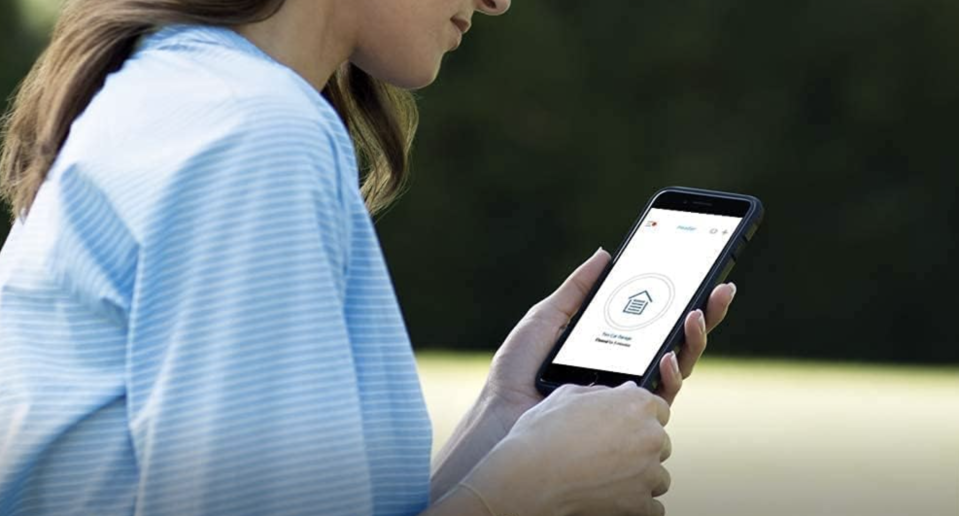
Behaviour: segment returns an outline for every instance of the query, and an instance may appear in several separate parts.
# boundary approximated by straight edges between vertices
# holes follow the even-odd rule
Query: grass
[[[959,516],[959,369],[800,362],[709,359],[700,364],[684,387],[668,428],[674,444],[674,455],[667,464],[673,477],[673,488],[663,499],[670,514],[724,516],[778,515],[818,515],[869,516],[917,514],[928,516]],[[422,353],[418,356],[424,391],[434,424],[435,450],[444,443],[458,420],[475,398],[487,372],[489,354]]]

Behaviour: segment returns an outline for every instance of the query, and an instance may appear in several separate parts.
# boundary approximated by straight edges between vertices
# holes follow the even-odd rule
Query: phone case
[[[674,326],[642,377],[636,379],[640,386],[655,392],[659,385],[659,363],[666,354],[682,346],[685,338],[683,324],[686,314],[697,309],[705,309],[709,296],[714,288],[725,281],[745,247],[753,237],[764,217],[764,206],[755,196],[684,187],[667,187],[656,192],[632,226],[607,267],[599,278],[539,369],[536,376],[536,388],[546,396],[561,385],[543,381],[543,376],[561,347],[579,320],[586,306],[588,306],[642,221],[661,195],[668,192],[737,200],[749,202],[750,207],[741,224],[715,262],[681,317]]]

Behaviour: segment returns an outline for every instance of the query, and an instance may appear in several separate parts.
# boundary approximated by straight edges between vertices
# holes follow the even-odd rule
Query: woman
[[[553,294],[533,307],[497,352],[484,390],[430,470],[430,430],[410,346],[369,215],[388,204],[402,185],[416,117],[407,92],[433,82],[443,54],[458,46],[475,12],[496,16],[508,10],[510,0],[71,0],[64,8],[50,46],[21,88],[8,123],[2,165],[4,192],[18,217],[0,258],[0,515],[418,514],[452,515],[659,514],[670,478],[661,464],[671,452],[665,431],[669,405],[705,347],[707,329],[722,320],[736,290],[730,284],[716,289],[705,316],[697,311],[686,319],[687,348],[663,360],[664,386],[658,397],[629,384],[616,388],[562,388],[543,402],[533,386],[534,371],[610,258],[600,249]],[[356,154],[367,173],[360,188]]]

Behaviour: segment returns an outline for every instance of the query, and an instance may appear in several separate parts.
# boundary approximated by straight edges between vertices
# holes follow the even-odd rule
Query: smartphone
[[[696,308],[704,309],[712,289],[726,279],[747,243],[751,240],[763,219],[764,209],[760,201],[752,196],[680,187],[669,187],[657,192],[650,201],[577,313],[571,320],[537,374],[536,386],[545,395],[564,384],[617,386],[630,380],[654,392],[659,384],[659,364],[665,354],[681,346],[684,340],[684,321],[687,314]]]

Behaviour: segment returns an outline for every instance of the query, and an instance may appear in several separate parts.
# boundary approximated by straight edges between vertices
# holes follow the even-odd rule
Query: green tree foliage
[[[415,345],[494,348],[530,305],[545,295],[600,244],[614,250],[649,196],[660,187],[675,184],[753,193],[766,201],[768,219],[732,276],[742,292],[726,325],[713,338],[710,353],[898,361],[959,362],[952,322],[956,273],[957,180],[954,122],[959,104],[959,71],[954,33],[959,4],[946,0],[790,2],[688,0],[683,2],[517,0],[506,18],[479,21],[462,48],[450,58],[438,84],[422,92],[423,122],[415,156],[414,185],[398,207],[381,221],[380,230]]]
[[[421,92],[422,122],[414,159],[414,180],[409,192],[378,226],[415,346],[494,349],[529,306],[544,296],[599,245],[614,250],[649,196],[661,186],[676,184],[753,193],[765,201],[768,219],[731,277],[742,287],[733,314],[712,340],[710,354],[895,361],[959,362],[952,326],[957,254],[957,162],[952,130],[959,105],[959,64],[953,26],[959,18],[959,4],[949,0],[790,2],[688,0],[684,2],[516,0],[509,15],[498,19],[478,19],[462,47],[447,59],[439,83]],[[36,54],[8,2],[0,5],[0,89],[8,92]]]

